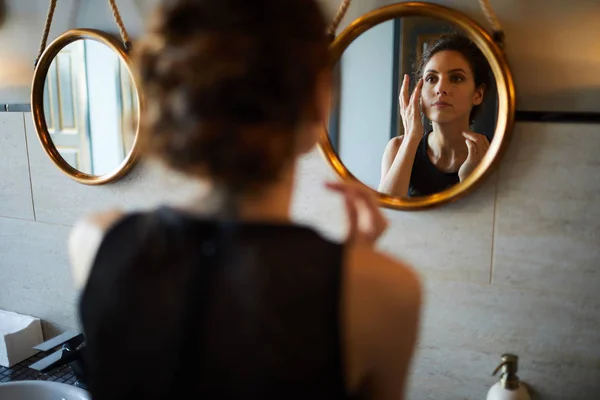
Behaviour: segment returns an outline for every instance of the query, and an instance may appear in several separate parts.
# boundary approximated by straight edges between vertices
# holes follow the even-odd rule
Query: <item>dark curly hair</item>
[[[423,76],[425,66],[434,55],[442,51],[454,51],[458,52],[466,59],[470,66],[474,76],[475,88],[483,87],[484,91],[484,99],[490,84],[491,78],[490,76],[491,72],[488,61],[474,42],[463,34],[457,33],[451,33],[440,36],[422,55],[417,68],[417,79]],[[469,120],[472,124],[484,101],[479,105],[473,106],[470,115]]]
[[[299,125],[316,112],[314,101],[319,76],[328,64],[328,42],[325,18],[317,0],[166,0],[157,10],[146,37],[137,44],[134,60],[146,101],[146,111],[141,123],[140,144],[143,153],[158,157],[172,168],[194,176],[208,176],[225,189],[242,192],[256,189],[277,179],[286,164],[293,160]]]

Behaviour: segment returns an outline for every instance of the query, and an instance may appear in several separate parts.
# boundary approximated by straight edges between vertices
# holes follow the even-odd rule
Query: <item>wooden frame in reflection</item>
[[[513,77],[503,50],[481,26],[467,16],[453,9],[434,4],[418,2],[408,2],[390,5],[374,10],[357,19],[336,38],[330,47],[330,60],[332,69],[339,62],[344,52],[354,40],[366,31],[381,23],[398,18],[409,17],[427,17],[439,19],[453,24],[465,32],[480,49],[488,61],[497,85],[498,93],[498,115],[494,138],[486,154],[474,171],[463,181],[441,192],[427,196],[407,198],[392,197],[373,190],[377,195],[381,205],[388,208],[403,210],[417,210],[430,208],[457,200],[471,192],[478,186],[493,172],[500,162],[509,144],[514,126],[515,106],[515,91]],[[319,143],[319,148],[325,158],[341,179],[354,181],[362,184],[346,167],[332,146],[327,130],[323,130]]]
[[[122,42],[107,33],[98,30],[88,29],[76,29],[67,31],[54,40],[45,50],[39,60],[34,72],[31,96],[31,105],[33,120],[38,137],[44,150],[53,162],[61,171],[74,180],[80,183],[90,185],[99,185],[112,182],[124,176],[133,167],[137,160],[137,141],[139,130],[139,123],[141,112],[143,108],[143,97],[140,89],[135,83],[130,58]],[[50,99],[45,99],[45,84],[53,61],[65,47],[74,42],[85,39],[92,40],[102,43],[112,50],[120,59],[124,68],[131,78],[131,90],[136,92],[138,105],[134,115],[129,115],[130,119],[136,122],[135,135],[130,145],[131,149],[126,154],[124,159],[116,169],[103,175],[95,175],[82,172],[67,162],[54,145],[45,117],[44,104],[48,105]],[[128,108],[127,112],[132,113]]]

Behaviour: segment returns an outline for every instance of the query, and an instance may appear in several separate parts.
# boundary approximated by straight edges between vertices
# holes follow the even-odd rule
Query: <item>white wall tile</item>
[[[67,258],[67,239],[70,227],[5,218],[0,218],[0,308],[40,318],[44,320],[70,327],[77,328],[75,304],[77,294],[74,288]]]
[[[484,184],[470,195],[454,203],[431,210],[415,212],[388,210],[383,211],[391,223],[387,233],[380,239],[379,248],[411,263],[425,278],[442,279],[489,283],[491,260],[495,187],[496,176],[494,173]],[[298,182],[293,211],[297,219],[317,227],[329,237],[339,240],[347,233],[345,208],[338,195],[330,193],[323,186],[324,181],[337,179],[334,172],[318,151],[314,151],[300,163]]]
[[[600,128],[596,125],[536,124],[519,124],[506,161],[500,168],[496,217],[493,271],[493,284],[532,288],[576,295],[600,296],[600,206]]]
[[[561,363],[589,368],[600,369],[600,301],[593,298],[561,295],[504,287],[457,282],[443,282],[431,280],[426,283],[426,290],[420,342],[422,346],[462,349],[483,353],[499,354],[510,352],[517,354],[526,362],[534,361],[552,363]],[[447,367],[452,368],[449,360]]]
[[[417,350],[412,368],[407,397],[408,400],[478,400],[485,399],[490,387],[499,381],[499,375],[492,378],[491,374],[500,361],[500,354],[473,351],[465,348],[423,347]],[[549,363],[523,358],[519,360],[519,370],[517,374],[533,399],[556,400],[596,400],[600,394],[600,370],[596,367],[581,367],[571,364],[559,362]]]
[[[1,112],[0,118],[0,216],[10,217],[30,220],[34,219],[31,189],[29,175],[28,158],[23,113],[17,113]]]
[[[494,209],[495,178],[493,174],[480,188],[467,197],[456,202],[436,209],[419,212],[406,212],[390,211],[386,212],[391,224],[386,234],[381,240],[382,249],[408,261],[421,273],[424,279],[454,280],[483,283],[489,283],[491,262],[491,245]]]
[[[103,185],[91,186],[78,183],[67,176],[55,166],[43,150],[36,133],[30,114],[25,114],[27,135],[30,143],[29,147],[32,183],[36,216],[38,221],[68,225],[73,225],[77,219],[85,215],[95,212],[116,208],[128,210],[147,208],[157,205],[163,202],[170,202],[191,196],[199,190],[198,186],[176,174],[149,164],[138,163],[126,176],[117,181]]]

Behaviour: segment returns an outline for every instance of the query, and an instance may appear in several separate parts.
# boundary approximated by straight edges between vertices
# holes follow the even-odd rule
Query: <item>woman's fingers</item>
[[[485,136],[474,132],[466,131],[462,133],[464,137],[475,142],[482,140],[482,138],[485,138]]]
[[[349,191],[344,192],[344,201],[348,217],[348,229],[347,240],[351,242],[356,241],[360,233],[359,228],[359,216],[356,199],[353,193]]]
[[[364,232],[368,235],[367,239],[373,243],[388,227],[388,222],[378,205],[377,200],[371,192],[365,189],[360,189],[356,191],[357,199],[361,201],[362,205],[364,205],[366,212],[365,218],[368,225],[367,232]]]
[[[347,215],[348,217],[348,234],[347,240],[351,242],[355,241],[359,233],[358,222],[358,213],[356,197],[345,183],[338,182],[326,182],[326,187],[331,190],[339,193],[343,195]]]
[[[408,92],[409,84],[409,78],[408,74],[404,74],[403,80],[400,92],[399,100],[401,109],[404,110],[408,104],[409,102],[409,90]]]
[[[478,151],[482,158],[485,155],[487,150],[489,146],[486,142],[486,141],[483,140],[476,144],[479,146]]]
[[[411,104],[413,108],[414,115],[420,117],[420,105],[421,93],[423,84],[423,80],[419,79],[416,86],[411,98]]]
[[[487,152],[488,148],[489,150],[490,144],[490,143],[486,136],[485,139],[482,144],[483,144],[484,151]]]
[[[473,160],[477,155],[477,147],[473,141],[469,139],[466,139],[465,142],[467,146],[468,152],[467,160]]]
[[[356,184],[335,182],[325,184],[329,189],[341,193],[344,197],[345,204],[349,220],[349,226],[348,241],[357,244],[373,245],[376,241],[387,228],[389,223],[379,208],[376,197],[371,191],[366,188]]]
[[[485,143],[489,148],[489,141],[486,136],[478,133],[467,131],[463,132],[464,137],[471,140],[476,143],[480,143],[478,142]]]
[[[487,151],[490,145],[489,141],[485,135],[479,134],[474,132],[470,132],[466,131],[468,132],[463,132],[463,136],[466,138],[467,142],[472,142],[476,147],[477,152],[481,158]]]
[[[489,143],[488,139],[484,135],[480,135],[479,140],[475,142],[478,148],[478,154],[482,157],[484,156],[486,152],[489,147]]]

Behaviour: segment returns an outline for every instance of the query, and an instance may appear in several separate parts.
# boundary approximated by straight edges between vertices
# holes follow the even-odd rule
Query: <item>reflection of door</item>
[[[119,59],[119,75],[118,88],[120,93],[119,106],[121,137],[123,148],[122,159],[126,156],[132,148],[137,130],[138,122],[138,110],[139,106],[138,102],[137,91],[128,69],[123,61]]]
[[[84,41],[75,41],[64,48],[60,51],[50,66],[44,90],[44,110],[48,129],[55,147],[64,159],[73,167],[83,172],[93,173],[92,167],[87,112],[87,78],[86,74]]]

